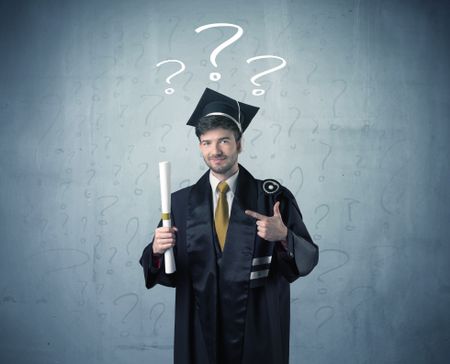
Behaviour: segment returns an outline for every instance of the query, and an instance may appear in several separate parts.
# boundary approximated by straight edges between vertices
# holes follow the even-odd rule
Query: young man
[[[236,101],[207,88],[187,125],[195,126],[200,143],[200,150],[209,169],[196,184],[173,193],[171,218],[174,228],[157,227],[153,241],[145,249],[141,258],[147,289],[158,283],[176,288],[174,361],[178,364],[230,363],[287,364],[289,360],[290,283],[311,271],[318,262],[318,248],[313,242],[302,220],[302,216],[294,197],[289,191],[274,180],[257,180],[237,162],[241,148],[241,135],[259,109]],[[162,254],[172,246],[174,250],[177,272],[165,275]]]

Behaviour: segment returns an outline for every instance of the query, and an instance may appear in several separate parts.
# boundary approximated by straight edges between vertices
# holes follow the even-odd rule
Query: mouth
[[[226,160],[226,157],[210,157],[209,160],[213,162],[220,162]]]

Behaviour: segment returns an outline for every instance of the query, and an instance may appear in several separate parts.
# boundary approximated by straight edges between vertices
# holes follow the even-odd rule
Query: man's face
[[[200,149],[204,159],[209,168],[217,175],[227,178],[236,172],[238,168],[237,159],[238,161],[238,155],[241,150],[241,141],[236,142],[233,131],[221,128],[217,128],[206,132],[200,136]]]

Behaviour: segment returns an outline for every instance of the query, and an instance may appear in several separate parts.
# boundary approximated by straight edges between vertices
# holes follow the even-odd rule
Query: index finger
[[[250,216],[258,220],[263,220],[267,218],[269,218],[268,217],[264,215],[251,210],[245,210],[245,213]]]

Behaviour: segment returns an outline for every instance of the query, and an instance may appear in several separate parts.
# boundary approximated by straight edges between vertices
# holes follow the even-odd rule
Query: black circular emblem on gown
[[[270,194],[276,193],[280,188],[280,184],[276,181],[272,179],[268,179],[263,181],[262,187],[265,193]]]

